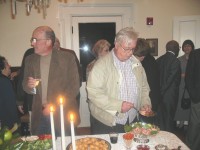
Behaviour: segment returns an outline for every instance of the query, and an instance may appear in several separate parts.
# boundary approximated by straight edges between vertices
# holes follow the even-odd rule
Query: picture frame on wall
[[[150,48],[150,52],[152,56],[158,56],[158,39],[156,38],[150,38],[145,40],[149,43]]]

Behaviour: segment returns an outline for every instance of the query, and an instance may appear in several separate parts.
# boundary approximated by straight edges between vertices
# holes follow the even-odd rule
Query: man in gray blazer
[[[69,119],[68,117],[72,111],[75,116],[75,125],[78,125],[80,123],[80,119],[78,110],[78,106],[76,100],[76,96],[79,91],[79,84],[80,84],[77,66],[75,61],[75,57],[71,53],[67,53],[63,51],[59,51],[53,48],[55,40],[55,36],[54,32],[50,27],[46,26],[40,26],[34,30],[32,36],[31,40],[31,44],[34,49],[34,53],[26,58],[25,63],[24,77],[23,82],[23,86],[24,90],[28,93],[33,94],[32,112],[31,121],[31,134],[47,134],[51,133],[50,123],[49,118],[49,105],[53,104],[55,108],[55,128],[57,135],[60,135],[60,129],[59,98],[62,97],[64,98],[64,105],[65,127],[67,134],[70,130]],[[41,82],[37,86],[38,80],[39,78]]]

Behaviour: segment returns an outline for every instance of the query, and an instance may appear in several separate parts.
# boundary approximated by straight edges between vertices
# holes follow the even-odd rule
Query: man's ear
[[[52,46],[53,44],[52,45],[52,40],[48,39],[50,40],[47,40],[47,44],[48,46]]]
[[[116,41],[115,46],[115,47],[117,50],[119,46],[120,47],[118,43]]]

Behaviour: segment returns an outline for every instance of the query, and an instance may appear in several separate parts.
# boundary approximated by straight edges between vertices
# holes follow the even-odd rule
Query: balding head
[[[51,40],[52,42],[52,47],[54,45],[56,37],[55,38],[55,34],[53,30],[48,26],[40,26],[38,27],[33,31],[36,32],[44,33],[46,38]]]
[[[180,49],[179,44],[177,41],[173,40],[169,41],[166,45],[166,51],[171,51],[175,53],[176,57],[178,56],[179,52]]]
[[[33,46],[34,50],[35,53],[39,55],[43,56],[47,55],[52,51],[54,43],[55,43],[55,34],[54,32],[50,27],[46,26],[40,26],[36,28],[33,32],[31,40],[31,45]]]

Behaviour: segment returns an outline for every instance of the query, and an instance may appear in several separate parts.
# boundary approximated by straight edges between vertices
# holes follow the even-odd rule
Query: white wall
[[[159,41],[158,46],[159,52],[159,56],[165,53],[165,46],[166,42],[172,39],[173,35],[172,31],[173,21],[174,16],[183,16],[200,15],[200,0],[84,0],[84,2],[80,2],[77,4],[82,4],[107,3],[111,4],[114,3],[132,3],[134,6],[133,17],[134,15],[134,26],[136,30],[140,33],[140,37],[149,38],[158,38]],[[51,0],[51,4],[47,11],[47,15],[46,19],[43,19],[42,13],[38,13],[33,7],[31,14],[28,16],[26,15],[25,6],[25,2],[17,2],[17,15],[15,19],[11,19],[11,15],[10,0],[7,0],[7,2],[0,5],[0,54],[6,57],[12,66],[20,66],[21,62],[24,53],[30,46],[30,40],[32,32],[37,26],[43,25],[47,25],[53,28],[59,38],[61,34],[58,19],[58,5],[61,4],[58,0]],[[146,17],[154,17],[154,26],[146,26]],[[68,4],[77,3],[77,0],[67,0]]]

